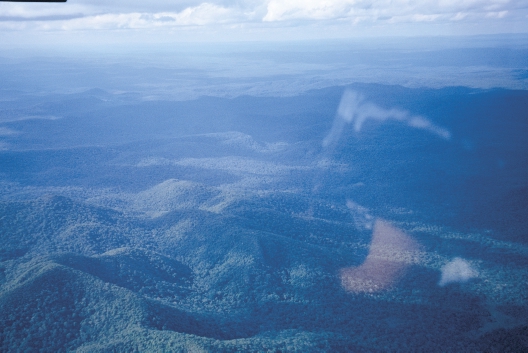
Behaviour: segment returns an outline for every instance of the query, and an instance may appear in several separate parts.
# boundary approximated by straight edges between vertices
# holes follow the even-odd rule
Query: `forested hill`
[[[312,91],[292,97],[240,97],[232,99],[204,97],[189,101],[145,101],[131,94],[119,95],[100,90],[49,96],[14,93],[0,104],[0,351],[85,352],[138,351],[268,351],[273,352],[366,351],[522,351],[526,346],[528,318],[526,268],[528,264],[527,221],[528,157],[526,107],[528,96],[524,91],[470,89],[459,87],[436,89],[415,89],[393,86],[359,84]]]

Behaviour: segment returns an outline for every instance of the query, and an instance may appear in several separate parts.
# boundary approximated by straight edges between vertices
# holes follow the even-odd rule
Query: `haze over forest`
[[[470,5],[430,2],[420,7],[404,0],[399,8],[368,2],[331,1],[323,8],[316,2],[219,2],[146,5],[134,2],[107,4],[69,0],[66,4],[0,4],[0,252],[0,352],[173,352],[518,352],[528,350],[528,45],[525,2],[475,1]]]

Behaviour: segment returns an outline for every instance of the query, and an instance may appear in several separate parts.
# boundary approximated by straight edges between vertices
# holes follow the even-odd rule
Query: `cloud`
[[[356,227],[360,229],[370,230],[373,228],[375,220],[373,216],[369,212],[367,208],[358,204],[351,200],[347,200],[346,204],[350,211],[353,217]]]
[[[334,1],[302,0],[284,1],[270,0],[267,5],[267,12],[262,21],[277,21],[293,19],[310,19],[315,20],[330,19],[342,17],[346,17],[350,12],[353,6],[352,1],[344,1],[340,0]]]
[[[74,30],[97,29],[143,29],[163,27],[186,26],[200,26],[245,21],[244,15],[239,13],[236,8],[229,8],[211,3],[205,2],[196,5],[185,7],[177,11],[174,5],[170,11],[152,11],[160,8],[152,7],[149,12],[143,5],[136,8],[125,6],[121,8],[107,8],[103,6],[77,5],[70,7],[66,4],[61,7],[45,7],[38,9],[34,7],[21,5],[9,7],[0,6],[0,22],[28,22],[26,28],[42,30]],[[137,11],[142,9],[146,11]]]
[[[114,13],[100,14],[75,18],[62,24],[62,29],[112,29],[116,28],[123,29],[143,29],[163,27],[186,26],[203,26],[213,24],[227,23],[237,19],[237,15],[230,9],[207,3],[203,3],[195,7],[189,7],[179,12],[168,12],[146,13],[135,12],[129,13]]]
[[[58,3],[42,3],[38,4],[18,3],[0,3],[0,21],[45,21],[68,20],[73,18],[82,17],[96,12],[96,10],[88,6],[82,5],[77,3],[65,5]]]
[[[312,20],[346,19],[354,21],[374,21],[378,20],[394,22],[408,21],[412,22],[435,21],[440,20],[449,21],[458,14],[463,13],[476,17],[489,17],[489,14],[499,14],[505,17],[511,8],[524,9],[528,6],[527,1],[521,1],[515,4],[506,0],[478,0],[456,1],[445,0],[425,1],[401,0],[397,1],[375,0],[292,0],[288,1],[278,0],[270,0],[267,5],[267,12],[263,21],[281,21],[297,19]]]
[[[439,282],[439,286],[443,286],[450,283],[462,283],[467,281],[473,278],[478,277],[478,272],[466,261],[462,259],[457,257],[442,267],[441,272],[441,278]]]
[[[220,25],[224,24],[243,25],[253,24],[261,27],[266,24],[280,23],[285,26],[302,26],[309,22],[321,22],[325,25],[372,25],[379,24],[390,27],[395,24],[404,23],[443,23],[511,21],[515,19],[525,21],[528,10],[528,0],[513,1],[503,0],[468,0],[462,1],[440,0],[422,2],[411,0],[388,1],[383,0],[220,0],[200,1],[196,0],[147,2],[143,1],[97,1],[80,0],[63,4],[44,4],[0,3],[0,22],[3,28],[11,28],[6,22],[27,22],[28,28],[52,30],[118,29],[156,28],[160,27],[197,26]],[[30,22],[47,22],[34,27]],[[524,33],[528,30],[524,24]]]
[[[450,132],[446,129],[433,124],[428,120],[420,116],[414,116],[407,119],[407,124],[411,127],[422,129],[426,130],[443,138],[449,140],[451,136]]]
[[[346,90],[343,95],[332,128],[323,141],[323,146],[326,147],[338,141],[346,124],[353,124],[355,132],[360,132],[364,123],[368,120],[386,121],[391,120],[399,121],[406,124],[410,127],[425,130],[447,140],[450,139],[450,132],[444,128],[435,125],[426,118],[419,116],[411,116],[407,111],[394,108],[390,109],[385,109],[365,100],[361,94],[350,90]]]

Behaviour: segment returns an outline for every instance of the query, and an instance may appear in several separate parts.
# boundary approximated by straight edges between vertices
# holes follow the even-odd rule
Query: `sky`
[[[195,0],[172,1],[160,0],[153,2],[141,0],[68,0],[67,3],[32,3],[0,2],[0,45],[41,45],[45,43],[65,43],[71,45],[80,45],[84,43],[114,44],[134,42],[147,43],[208,41],[257,41],[298,40],[400,36],[438,36],[510,33],[528,33],[528,0],[433,0],[429,1],[409,0],[211,0],[207,1]]]

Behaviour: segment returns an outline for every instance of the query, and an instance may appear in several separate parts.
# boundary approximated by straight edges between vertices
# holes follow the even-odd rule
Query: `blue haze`
[[[280,351],[284,352],[357,351],[522,351],[528,349],[527,267],[528,263],[528,44],[523,36],[483,36],[475,37],[393,40],[225,44],[184,44],[170,49],[154,46],[128,51],[121,49],[84,52],[0,51],[0,350],[104,352],[113,351]]]

